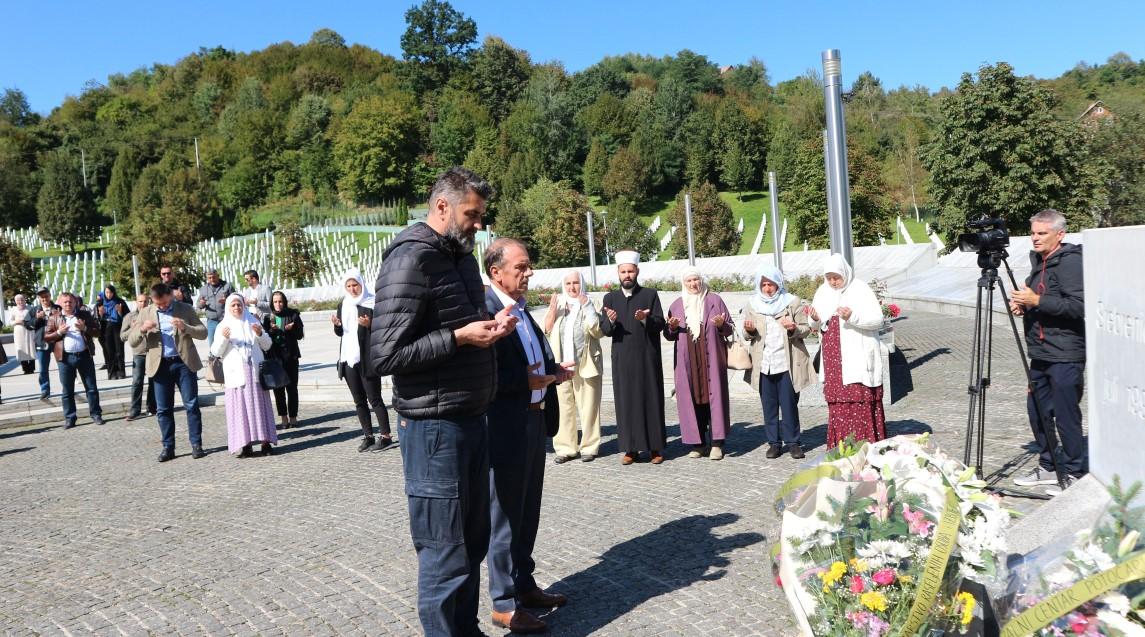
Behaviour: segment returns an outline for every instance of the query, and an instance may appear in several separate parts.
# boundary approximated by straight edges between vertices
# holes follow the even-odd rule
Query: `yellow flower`
[[[976,600],[970,593],[962,592],[956,596],[956,600],[961,604],[961,613],[960,622],[963,627],[967,625],[973,620],[973,612],[976,605]]]
[[[851,569],[857,573],[862,573],[867,571],[869,567],[866,561],[861,559],[856,558],[852,558],[849,562]]]
[[[824,590],[827,590],[828,586],[837,582],[846,574],[846,565],[840,561],[835,561],[831,566],[828,571],[820,572],[818,575],[824,584]]]
[[[861,594],[860,602],[870,610],[886,611],[887,607],[887,601],[883,593],[876,591],[872,591]]]
[[[898,581],[903,584],[909,584],[913,582],[913,577],[909,575],[903,574],[898,575]]]

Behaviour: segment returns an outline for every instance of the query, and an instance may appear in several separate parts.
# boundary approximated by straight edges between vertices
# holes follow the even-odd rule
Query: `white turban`
[[[639,265],[639,255],[636,251],[627,250],[623,251],[620,251],[615,254],[616,264],[619,265],[628,264],[635,265]]]

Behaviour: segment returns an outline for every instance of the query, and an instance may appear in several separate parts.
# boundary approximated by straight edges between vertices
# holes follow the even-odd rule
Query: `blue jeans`
[[[73,424],[77,418],[77,411],[74,396],[74,388],[77,372],[83,384],[89,407],[89,412],[93,420],[101,420],[102,416],[96,379],[96,372],[92,355],[86,351],[75,353],[64,353],[63,358],[58,364],[62,395],[62,403],[65,421]]]
[[[1071,476],[1079,477],[1088,471],[1088,458],[1086,442],[1082,429],[1080,403],[1084,387],[1084,363],[1052,363],[1044,361],[1031,360],[1030,371],[1033,390],[1028,396],[1027,405],[1029,419],[1039,452],[1039,463],[1042,469],[1053,472],[1054,467],[1053,456],[1054,450],[1050,449],[1042,428],[1038,424],[1035,400],[1045,420],[1045,427],[1056,427],[1062,449],[1062,469]]]
[[[401,433],[401,449],[407,494],[411,535],[418,559],[418,612],[426,637],[481,635],[477,617],[479,600],[480,566],[486,555],[490,534],[488,451],[486,420],[484,415],[453,420],[409,420]]]
[[[155,391],[157,417],[161,431],[163,448],[173,450],[175,447],[173,406],[175,386],[178,386],[186,414],[189,437],[192,447],[201,447],[202,418],[198,400],[197,376],[186,365],[181,359],[176,357],[171,359],[161,359],[159,368],[152,378]]]
[[[207,339],[208,346],[213,345],[214,339],[214,334],[216,329],[220,322],[219,320],[207,319],[206,322],[208,332]]]
[[[49,365],[53,357],[52,349],[46,349],[44,350],[36,350],[36,358],[39,369],[39,382],[41,397],[46,397],[50,395],[50,388]]]
[[[759,388],[764,419],[766,441],[772,445],[800,443],[800,424],[798,406],[799,394],[794,390],[789,371],[776,374],[761,374],[759,380]],[[780,411],[782,407],[782,425],[780,421]]]

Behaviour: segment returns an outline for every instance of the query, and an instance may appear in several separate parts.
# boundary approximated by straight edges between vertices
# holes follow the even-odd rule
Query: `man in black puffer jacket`
[[[491,318],[485,308],[485,292],[473,250],[487,202],[494,192],[489,184],[466,168],[452,168],[439,177],[430,194],[428,219],[401,232],[386,251],[375,291],[376,295],[370,342],[371,363],[379,376],[393,376],[393,406],[403,420],[400,436],[412,538],[419,561],[418,613],[427,637],[481,635],[477,618],[481,563],[486,555],[490,536],[489,477],[485,412],[496,394],[497,370],[493,342],[515,331],[516,319],[506,310]]]
[[[1080,402],[1084,386],[1084,370],[1086,358],[1082,246],[1064,243],[1066,219],[1060,212],[1047,208],[1031,218],[1031,237],[1034,249],[1031,253],[1032,270],[1023,288],[1013,292],[1010,307],[1012,312],[1023,317],[1031,369],[1032,391],[1028,397],[1028,414],[1039,452],[1039,465],[1028,474],[1015,479],[1018,486],[1053,485],[1046,491],[1052,495],[1060,493],[1054,473],[1053,450],[1049,447],[1038,419],[1039,406],[1046,428],[1055,426],[1061,440],[1063,469],[1069,476],[1067,486],[1086,473],[1088,465],[1086,443],[1082,430]]]

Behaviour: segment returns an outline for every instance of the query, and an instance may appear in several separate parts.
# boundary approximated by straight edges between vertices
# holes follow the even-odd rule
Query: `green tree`
[[[470,54],[477,32],[476,23],[443,0],[425,0],[420,4],[412,7],[404,13],[407,27],[401,38],[401,46],[406,64],[402,68],[411,86],[419,95],[445,86],[452,74],[464,65]]]
[[[608,152],[602,143],[597,139],[592,140],[584,165],[582,178],[586,195],[601,196],[604,192],[603,185],[609,166],[609,159]]]
[[[438,103],[438,117],[431,127],[430,139],[438,164],[445,166],[461,164],[475,143],[480,130],[493,127],[492,118],[477,99],[467,92],[451,89],[445,89]]]
[[[135,151],[129,146],[125,145],[120,149],[112,168],[110,181],[104,198],[104,208],[109,213],[115,213],[120,217],[125,218],[130,212],[132,205],[132,189],[140,171]]]
[[[317,246],[296,220],[286,219],[278,224],[275,231],[278,247],[275,264],[280,281],[289,281],[292,286],[305,287],[312,284],[320,271]]]
[[[21,90],[12,88],[5,88],[0,98],[0,120],[4,120],[16,127],[24,127],[32,125],[38,122],[39,118],[31,108],[25,94]]]
[[[930,195],[940,210],[935,226],[951,242],[968,222],[983,216],[1003,218],[1014,232],[1027,232],[1029,217],[1048,206],[1062,211],[1075,229],[1094,226],[1103,206],[1099,177],[1092,165],[1087,165],[1081,131],[1075,123],[1058,119],[1054,114],[1057,97],[1032,79],[1015,76],[1009,63],[980,67],[977,80],[969,73],[964,74],[955,92],[942,101],[940,119],[931,143],[923,150],[923,161],[930,174]]]
[[[515,238],[525,243],[531,259],[535,262],[539,260],[540,253],[536,233],[540,217],[515,200],[503,200],[499,205],[493,229],[498,236]]]
[[[791,187],[779,192],[797,238],[816,248],[829,247],[829,229],[822,141],[820,137],[804,143],[797,153]],[[848,146],[848,166],[853,244],[858,245],[878,245],[880,236],[889,238],[894,209],[887,194],[887,188],[878,169],[878,161],[859,146]]]
[[[647,200],[650,194],[648,187],[648,169],[640,156],[626,147],[619,148],[609,161],[609,168],[603,179],[603,189],[606,200],[611,202],[621,198],[627,199],[633,206],[639,206]]]
[[[346,49],[345,39],[340,34],[333,30],[328,28],[322,28],[315,31],[307,44],[311,46],[319,46],[330,47],[338,49]]]
[[[730,141],[722,156],[720,165],[721,179],[727,186],[737,193],[737,199],[743,201],[742,194],[750,185],[755,179],[755,168],[748,154],[743,148],[742,142],[736,141]]]
[[[1140,113],[1122,112],[1115,119],[1103,121],[1098,126],[1089,145],[1089,156],[1103,158],[1109,165],[1106,182],[1109,196],[1108,213],[1101,221],[1101,226],[1145,225],[1145,118]]]
[[[512,47],[501,39],[494,36],[487,36],[480,49],[472,55],[472,75],[478,96],[495,122],[499,123],[509,114],[514,103],[520,97],[528,83],[531,66],[531,62],[527,53]]]
[[[566,182],[553,182],[547,179],[542,179],[524,193],[521,200],[521,207],[532,215],[537,221],[535,233],[539,254],[538,266],[543,268],[581,266],[589,262],[587,239],[587,214],[591,209],[584,195],[576,191]],[[594,248],[598,254],[603,254],[604,241],[603,232],[598,232],[594,238]],[[594,224],[597,229],[601,229],[601,218],[595,217]]]
[[[166,182],[167,176],[159,164],[150,164],[141,170],[132,187],[132,193],[130,210],[133,212],[148,207],[157,207],[162,204],[163,188]]]
[[[0,225],[19,228],[34,225],[36,221],[36,199],[38,190],[37,177],[31,162],[22,155],[21,146],[16,141],[4,136],[0,136]]]
[[[109,249],[110,273],[112,280],[125,284],[134,280],[132,256],[138,258],[140,275],[154,277],[162,265],[170,266],[177,272],[187,273],[192,271],[193,250],[199,231],[199,220],[173,207],[148,206],[133,211],[132,215],[121,226],[119,238]],[[142,290],[157,280],[156,279],[145,278],[139,282]]]
[[[68,246],[70,252],[74,254],[76,243],[84,243],[97,239],[100,233],[98,213],[89,191],[84,187],[80,163],[61,153],[51,153],[45,157],[42,168],[42,182],[37,201],[40,236],[46,240],[59,242]]]
[[[23,294],[30,297],[34,292],[37,280],[34,266],[30,256],[17,245],[4,236],[0,234],[0,273],[2,273],[4,298],[0,300],[6,305],[18,294]]]
[[[635,250],[646,260],[651,259],[658,249],[658,243],[655,237],[643,220],[637,215],[633,206],[628,200],[621,198],[610,203],[607,212],[606,226],[607,246],[612,255],[621,250]]]
[[[259,204],[266,189],[263,179],[262,171],[257,167],[254,158],[245,157],[224,173],[218,183],[218,195],[220,202],[230,210],[235,211],[243,210]]]
[[[162,209],[165,214],[180,214],[185,216],[194,228],[193,232],[182,235],[181,239],[193,244],[208,236],[216,236],[220,234],[224,223],[224,219],[219,208],[213,184],[200,179],[194,168],[180,168],[174,170],[167,176],[162,195]],[[166,226],[153,226],[153,232],[161,228],[166,232]]]
[[[358,101],[343,122],[334,142],[334,159],[341,175],[338,183],[341,190],[349,199],[358,202],[376,202],[388,197],[406,195],[418,149],[420,114],[412,96],[402,92],[393,92],[383,96],[371,96]]]
[[[730,206],[720,198],[717,190],[713,184],[706,182],[690,188],[692,217],[693,241],[696,257],[708,257],[733,255],[738,252],[740,241],[739,235],[736,231]],[[677,226],[677,231],[673,238],[670,248],[676,257],[685,258],[688,254],[688,245],[686,228],[685,191],[681,191],[677,196],[675,206],[669,217],[672,225]]]

